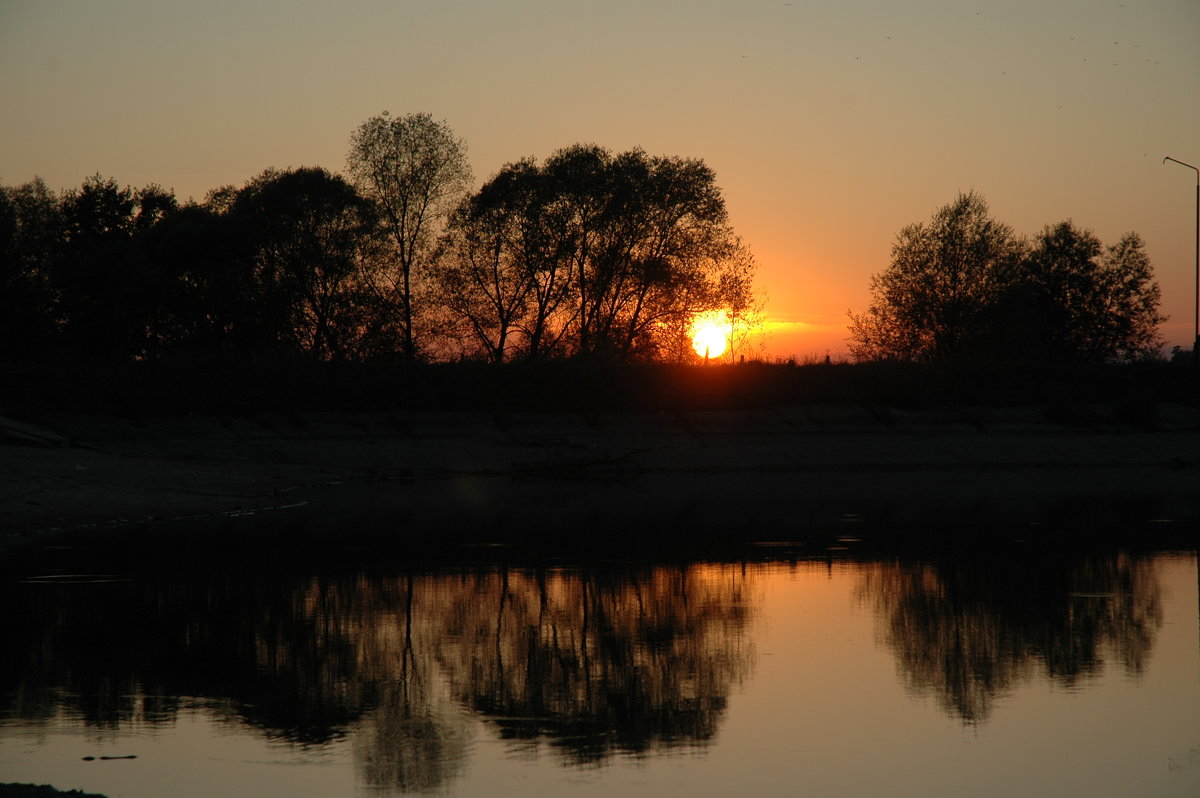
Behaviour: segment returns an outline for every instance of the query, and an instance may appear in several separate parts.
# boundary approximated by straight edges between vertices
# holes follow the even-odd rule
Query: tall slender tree
[[[388,281],[379,287],[385,299],[397,305],[400,319],[401,348],[405,358],[412,360],[420,354],[416,326],[418,313],[416,284],[432,262],[436,239],[449,215],[469,190],[472,180],[464,141],[456,137],[448,125],[422,113],[393,117],[386,111],[363,122],[352,135],[347,162],[349,173],[362,193],[374,200],[379,210],[381,223],[390,238],[393,264]]]

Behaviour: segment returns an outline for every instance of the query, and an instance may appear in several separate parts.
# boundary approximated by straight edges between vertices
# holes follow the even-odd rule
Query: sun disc
[[[728,345],[727,325],[722,314],[706,314],[697,318],[693,326],[692,343],[695,351],[700,357],[714,358],[719,357],[725,352]]]

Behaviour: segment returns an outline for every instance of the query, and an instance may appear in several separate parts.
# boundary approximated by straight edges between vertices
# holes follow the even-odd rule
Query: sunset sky
[[[0,0],[0,184],[17,185],[39,174],[54,190],[76,186],[96,172],[134,186],[157,183],[198,200],[217,185],[242,183],[267,167],[317,165],[343,172],[350,131],[374,113],[430,112],[466,140],[478,185],[506,162],[580,142],[702,158],[716,171],[734,226],[755,253],[772,329],[767,355],[838,356],[846,351],[846,312],[867,307],[869,276],[887,265],[896,233],[971,188],[986,196],[994,215],[1027,236],[1065,218],[1092,229],[1107,246],[1130,229],[1144,236],[1162,288],[1167,344],[1189,344],[1193,321],[1196,174],[1162,156],[1200,165],[1200,1],[1010,0],[995,2],[609,0],[585,3],[556,0],[339,2]]]

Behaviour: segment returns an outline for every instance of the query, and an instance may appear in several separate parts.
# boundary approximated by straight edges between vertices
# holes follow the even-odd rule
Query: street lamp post
[[[1196,195],[1196,230],[1195,259],[1196,281],[1194,296],[1195,309],[1194,317],[1193,359],[1195,368],[1200,370],[1200,168],[1168,156],[1165,156],[1163,163],[1170,161],[1194,170],[1197,174]]]

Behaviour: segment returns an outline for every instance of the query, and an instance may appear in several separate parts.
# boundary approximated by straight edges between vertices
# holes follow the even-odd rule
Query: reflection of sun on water
[[[717,358],[725,352],[728,345],[729,322],[724,311],[716,311],[697,315],[693,320],[692,327],[692,341],[695,352],[702,357]]]

